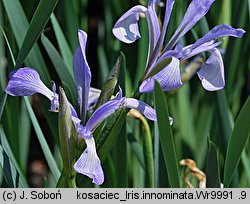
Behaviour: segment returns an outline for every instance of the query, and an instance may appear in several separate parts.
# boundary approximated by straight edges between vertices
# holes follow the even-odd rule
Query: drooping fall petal
[[[75,171],[79,173],[87,176],[92,179],[92,182],[98,185],[101,185],[104,181],[104,174],[102,169],[100,160],[96,152],[95,142],[93,137],[89,138],[91,139],[85,139],[85,140],[87,147],[80,157],[76,162],[74,165],[74,167]]]
[[[180,61],[176,58],[172,57],[172,61],[165,67],[160,71],[151,77],[143,81],[139,88],[140,93],[153,92],[154,88],[154,80],[157,80],[160,84],[164,91],[168,91],[173,90],[179,88],[182,84],[179,66]]]
[[[211,55],[207,60],[205,64],[197,73],[202,83],[202,85],[206,90],[211,91],[216,91],[221,89],[225,86],[224,71],[224,67],[222,57],[218,49],[215,48],[212,52],[211,50]]]
[[[147,8],[143,6],[135,6],[129,10],[120,17],[114,26],[112,30],[112,31],[116,38],[125,43],[132,43],[141,37],[140,34],[138,25],[139,17],[139,13],[145,13],[147,10]]]
[[[27,67],[23,67],[25,68],[21,68],[16,71],[10,73],[10,79],[7,86],[5,91],[10,95],[15,96],[28,96],[32,95],[36,93],[40,93],[47,97],[50,100],[52,100],[54,96],[53,92],[45,86],[43,82],[42,82],[38,73],[33,68]]]

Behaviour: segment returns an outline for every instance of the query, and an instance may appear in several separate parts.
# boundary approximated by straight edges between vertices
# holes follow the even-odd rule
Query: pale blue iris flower
[[[89,106],[95,102],[99,96],[99,92],[90,87],[91,79],[91,74],[89,66],[87,62],[85,52],[87,40],[87,35],[83,30],[78,30],[78,34],[80,46],[75,51],[73,59],[73,71],[78,93],[78,102],[80,106],[80,118],[72,105],[70,103],[73,124],[75,125],[79,137],[85,140],[87,147],[74,165],[75,171],[92,178],[94,184],[101,185],[104,181],[104,174],[102,169],[100,160],[96,152],[95,141],[93,135],[94,130],[98,127],[98,125],[120,108],[132,108],[139,111],[151,120],[156,121],[156,114],[155,110],[143,102],[136,99],[123,97],[121,88],[119,86],[119,94],[113,99],[100,106],[91,116],[87,121],[86,117]],[[10,79],[5,91],[10,95],[15,96],[28,96],[37,93],[43,94],[45,96],[51,101],[51,110],[56,112],[59,108],[59,102],[58,95],[56,92],[56,87],[54,83],[52,90],[48,89],[41,80],[38,73],[32,68],[28,67],[24,67],[10,74]],[[172,124],[172,118],[170,118],[170,124]]]
[[[150,0],[147,8],[139,5],[132,8],[122,15],[113,27],[113,34],[121,41],[125,43],[132,43],[141,37],[139,31],[138,24],[140,13],[144,14],[147,20],[149,35],[149,43],[147,63],[143,80],[139,88],[140,93],[151,92],[154,90],[154,80],[158,80],[164,91],[168,91],[176,89],[182,86],[180,67],[180,62],[203,52],[210,52],[210,56],[206,61],[204,65],[199,69],[197,73],[201,81],[203,87],[207,90],[214,91],[222,89],[225,85],[223,60],[221,54],[217,48],[223,41],[215,42],[218,38],[226,36],[238,37],[242,37],[245,32],[243,29],[236,29],[226,25],[220,25],[216,26],[205,35],[193,44],[183,47],[180,41],[183,36],[194,27],[194,26],[208,11],[215,0],[192,0],[179,26],[171,38],[167,43],[162,52],[160,53],[161,48],[162,48],[171,14],[175,1],[173,0],[166,0],[166,6],[163,24],[161,30],[157,17],[155,7],[159,2],[159,0]]]

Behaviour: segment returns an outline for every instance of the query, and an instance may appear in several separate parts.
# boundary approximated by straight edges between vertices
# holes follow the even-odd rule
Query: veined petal
[[[141,113],[147,118],[150,120],[155,121],[157,121],[157,118],[155,109],[154,109],[144,102],[133,98],[126,98],[124,102],[124,107],[129,108],[135,109]],[[173,124],[173,118],[169,117],[170,126],[171,125]]]
[[[79,173],[87,176],[92,179],[92,182],[98,185],[101,185],[104,181],[104,174],[102,169],[100,160],[96,152],[95,142],[93,137],[89,139],[84,140],[86,141],[87,147],[80,157],[76,162],[74,165],[74,167],[75,171]]]
[[[86,53],[85,55],[86,49],[87,35],[84,31],[80,30],[78,30],[78,34],[80,46],[77,48],[74,54],[73,61],[73,65],[74,77],[76,82],[78,93],[78,102],[80,106],[80,108],[81,118],[84,122],[86,117],[86,112],[88,108],[88,103],[89,91],[91,79],[91,74],[90,69],[88,63],[86,59]]]
[[[217,47],[222,43],[225,41],[223,40],[222,40],[218,42],[214,43],[214,40],[211,41],[206,43],[205,43],[191,50],[190,48],[192,45],[185,47],[184,47],[182,51],[178,53],[178,59],[179,57],[181,61],[183,61],[200,53],[212,50]]]
[[[23,67],[25,68],[21,68],[16,71],[10,73],[10,79],[7,86],[5,91],[10,95],[15,96],[28,96],[32,95],[36,93],[40,93],[47,97],[50,100],[52,100],[54,96],[53,92],[45,86],[43,82],[42,82],[38,73],[33,68],[27,67]]]
[[[222,57],[218,49],[215,48],[211,53],[211,56],[207,59],[206,63],[197,73],[202,83],[202,85],[206,90],[210,91],[214,91],[222,89],[225,85],[224,72],[224,67]]]
[[[188,54],[194,50],[195,49],[204,44],[208,43],[212,41],[214,41],[219,38],[222,37],[226,36],[237,37],[237,38],[242,37],[245,32],[243,29],[237,29],[233,28],[230,26],[222,24],[223,25],[220,25],[216,26],[205,35],[194,43],[194,44],[187,49],[185,51],[186,54]]]
[[[145,13],[147,10],[147,8],[143,6],[135,6],[129,10],[120,17],[114,26],[112,30],[112,31],[116,38],[125,43],[132,43],[141,37],[140,34],[138,26],[139,17],[139,13]]]
[[[114,113],[118,108],[120,108],[125,98],[120,98],[119,94],[115,99],[109,101],[100,106],[91,116],[87,122],[86,125],[87,129],[92,132],[96,129],[98,125],[102,122],[108,117]]]
[[[156,4],[160,3],[159,2],[158,0],[150,0],[148,4],[148,9],[145,13],[147,20],[149,32],[149,55],[151,55],[151,54],[154,50],[158,41],[160,34],[160,28],[157,15],[155,9]]]
[[[166,2],[166,6],[164,19],[162,29],[160,33],[160,35],[156,46],[153,52],[150,61],[151,59],[151,64],[154,64],[158,56],[158,54],[161,49],[165,38],[167,27],[169,22],[173,7],[175,1],[173,0],[167,0]],[[151,71],[153,67],[152,65],[147,72],[147,73],[151,72]]]
[[[163,52],[164,52],[173,48],[173,47],[180,39],[183,36],[203,17],[208,11],[215,0],[192,0],[185,14],[181,23],[172,37],[165,48]]]
[[[157,80],[160,84],[164,91],[168,91],[173,90],[178,88],[182,85],[180,72],[179,65],[180,61],[177,58],[173,57],[171,63],[164,68],[153,76],[143,81],[139,88],[139,91],[142,93],[149,92],[153,92],[154,88],[154,80]]]
[[[142,113],[142,114],[150,120],[155,121],[157,121],[156,114],[156,113],[154,109],[144,102],[133,98],[126,98],[124,102],[124,107],[129,108],[135,109]]]

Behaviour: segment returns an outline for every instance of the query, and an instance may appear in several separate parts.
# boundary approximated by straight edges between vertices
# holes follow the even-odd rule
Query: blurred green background
[[[36,95],[26,98],[6,96],[4,90],[8,81],[8,73],[20,67],[27,66],[36,68],[47,87],[51,87],[51,80],[64,87],[68,98],[74,106],[78,103],[71,82],[73,78],[72,71],[72,56],[78,44],[77,29],[80,28],[88,33],[87,57],[92,73],[92,87],[101,89],[109,72],[122,50],[126,58],[126,69],[124,74],[126,91],[126,96],[130,96],[137,85],[144,70],[147,56],[148,40],[147,22],[143,18],[140,22],[141,39],[131,45],[124,44],[115,39],[112,33],[112,27],[121,15],[131,7],[140,4],[147,6],[147,1],[139,0],[52,0],[0,0],[0,7],[0,118],[0,187],[55,187],[62,167],[58,138],[57,114],[48,112],[50,105],[44,96]],[[250,108],[248,99],[250,91],[250,39],[249,35],[250,15],[250,0],[216,0],[208,13],[183,39],[184,44],[190,44],[202,36],[210,29],[219,24],[228,24],[236,28],[243,28],[247,32],[241,39],[227,38],[222,45],[224,52],[223,58],[225,67],[226,85],[223,90],[216,92],[208,92],[203,89],[197,76],[195,76],[177,91],[165,93],[170,115],[175,119],[172,129],[178,163],[182,159],[189,158],[193,159],[197,165],[207,176],[207,187],[219,187],[221,182],[231,187],[250,187],[250,143],[248,139],[250,122]],[[140,121],[128,117],[125,124],[114,145],[103,164],[105,175],[104,187],[170,187],[169,179],[164,160],[164,151],[159,142],[159,134],[153,122],[146,122],[150,130],[150,134],[153,151],[153,173],[147,165],[145,146],[145,137],[146,133]],[[171,36],[181,21],[190,0],[176,0],[167,33],[166,42]],[[154,106],[154,94],[144,94],[141,99]],[[187,173],[187,169],[179,165],[181,186],[186,186],[183,178]],[[84,177],[79,185],[91,187],[90,180]],[[160,19],[164,18],[164,7],[156,7]],[[193,177],[189,179],[197,187],[197,180]],[[236,120],[242,110],[242,116],[238,122]],[[188,63],[184,62],[182,66],[183,70]],[[245,110],[241,109],[246,102]],[[231,182],[231,173],[233,177]]]

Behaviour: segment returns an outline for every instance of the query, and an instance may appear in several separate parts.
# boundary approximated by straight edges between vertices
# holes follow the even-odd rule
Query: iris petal
[[[192,0],[192,2],[190,3],[188,8],[185,14],[181,23],[172,37],[165,48],[163,52],[172,49],[172,48],[180,39],[183,36],[203,17],[208,11],[215,0]]]
[[[149,92],[153,92],[154,88],[154,80],[157,80],[160,84],[164,91],[168,91],[173,90],[178,88],[182,85],[180,72],[179,65],[180,61],[177,58],[173,57],[171,63],[164,68],[153,76],[143,81],[139,88],[139,91],[142,93]]]
[[[218,42],[214,43],[214,39],[213,41],[208,42],[201,45],[195,48],[196,49],[191,49],[189,48],[193,45],[185,47],[184,47],[182,51],[179,54],[179,58],[181,58],[181,61],[185,60],[198,54],[204,52],[212,50],[217,47],[222,43],[225,41],[223,40],[222,40]],[[191,50],[191,52],[189,51]]]
[[[149,119],[153,121],[157,121],[156,114],[155,110],[148,105],[142,101],[132,98],[126,98],[124,105],[127,108],[132,108],[137,110]]]
[[[111,115],[119,108],[120,108],[124,100],[124,98],[120,98],[120,96],[118,96],[118,97],[105,103],[101,106],[93,113],[89,119],[86,124],[87,129],[92,132],[97,128],[99,124],[105,120],[105,119]]]
[[[156,0],[151,0],[148,4],[148,9],[145,13],[147,19],[149,31],[149,57],[153,51],[154,50],[159,38],[160,34],[160,28],[157,15],[155,9],[156,4],[157,4],[160,2]]]
[[[50,100],[52,100],[54,96],[53,92],[45,86],[43,82],[42,82],[38,73],[32,68],[28,67],[23,67],[25,68],[21,68],[16,71],[11,73],[10,75],[10,79],[7,86],[5,91],[10,95],[15,96],[28,96],[32,95],[36,93],[40,93],[47,97]]]
[[[86,112],[88,109],[88,101],[89,93],[91,78],[91,74],[89,66],[87,61],[85,52],[86,52],[87,35],[84,31],[80,30],[78,30],[78,36],[80,45],[76,50],[74,54],[73,61],[73,65],[74,77],[76,82],[78,93],[78,102],[80,106],[80,111],[82,120],[85,121],[86,116]]]
[[[199,47],[212,41],[214,41],[219,38],[222,37],[226,36],[237,37],[237,38],[242,37],[245,32],[243,29],[237,29],[230,27],[232,26],[224,25],[225,24],[216,26],[205,35],[201,38],[198,40],[192,45],[187,49],[185,51],[185,55],[189,54],[191,52]]]
[[[114,26],[112,30],[112,31],[116,38],[125,43],[132,43],[141,37],[140,34],[138,26],[139,17],[139,13],[145,13],[147,10],[147,8],[143,6],[135,6],[129,10],[120,17]]]
[[[154,50],[150,59],[152,65],[154,65],[155,61],[157,60],[158,54],[160,50],[162,47],[166,33],[167,27],[169,22],[173,7],[175,1],[173,0],[167,0],[166,2],[166,6],[164,20],[161,32],[160,31],[160,36],[158,37],[158,41],[156,46]],[[152,70],[153,66],[152,66],[147,70],[147,74],[148,73]]]
[[[206,63],[197,73],[202,83],[202,85],[206,90],[211,91],[216,91],[221,89],[225,86],[224,71],[224,67],[222,57],[218,49],[215,48],[211,53],[211,56],[207,59]]]
[[[74,165],[74,167],[75,171],[79,173],[87,176],[92,179],[92,182],[98,185],[101,185],[104,181],[104,174],[102,169],[100,160],[96,152],[95,142],[93,137],[89,139],[84,140],[86,141],[87,147],[80,157],[76,162]]]
[[[126,98],[124,103],[124,107],[129,108],[135,109],[139,111],[141,113],[147,118],[150,120],[155,121],[157,121],[157,118],[155,109],[154,109],[144,102],[133,98]],[[173,124],[173,120],[170,116],[169,118],[169,121],[171,125]]]

